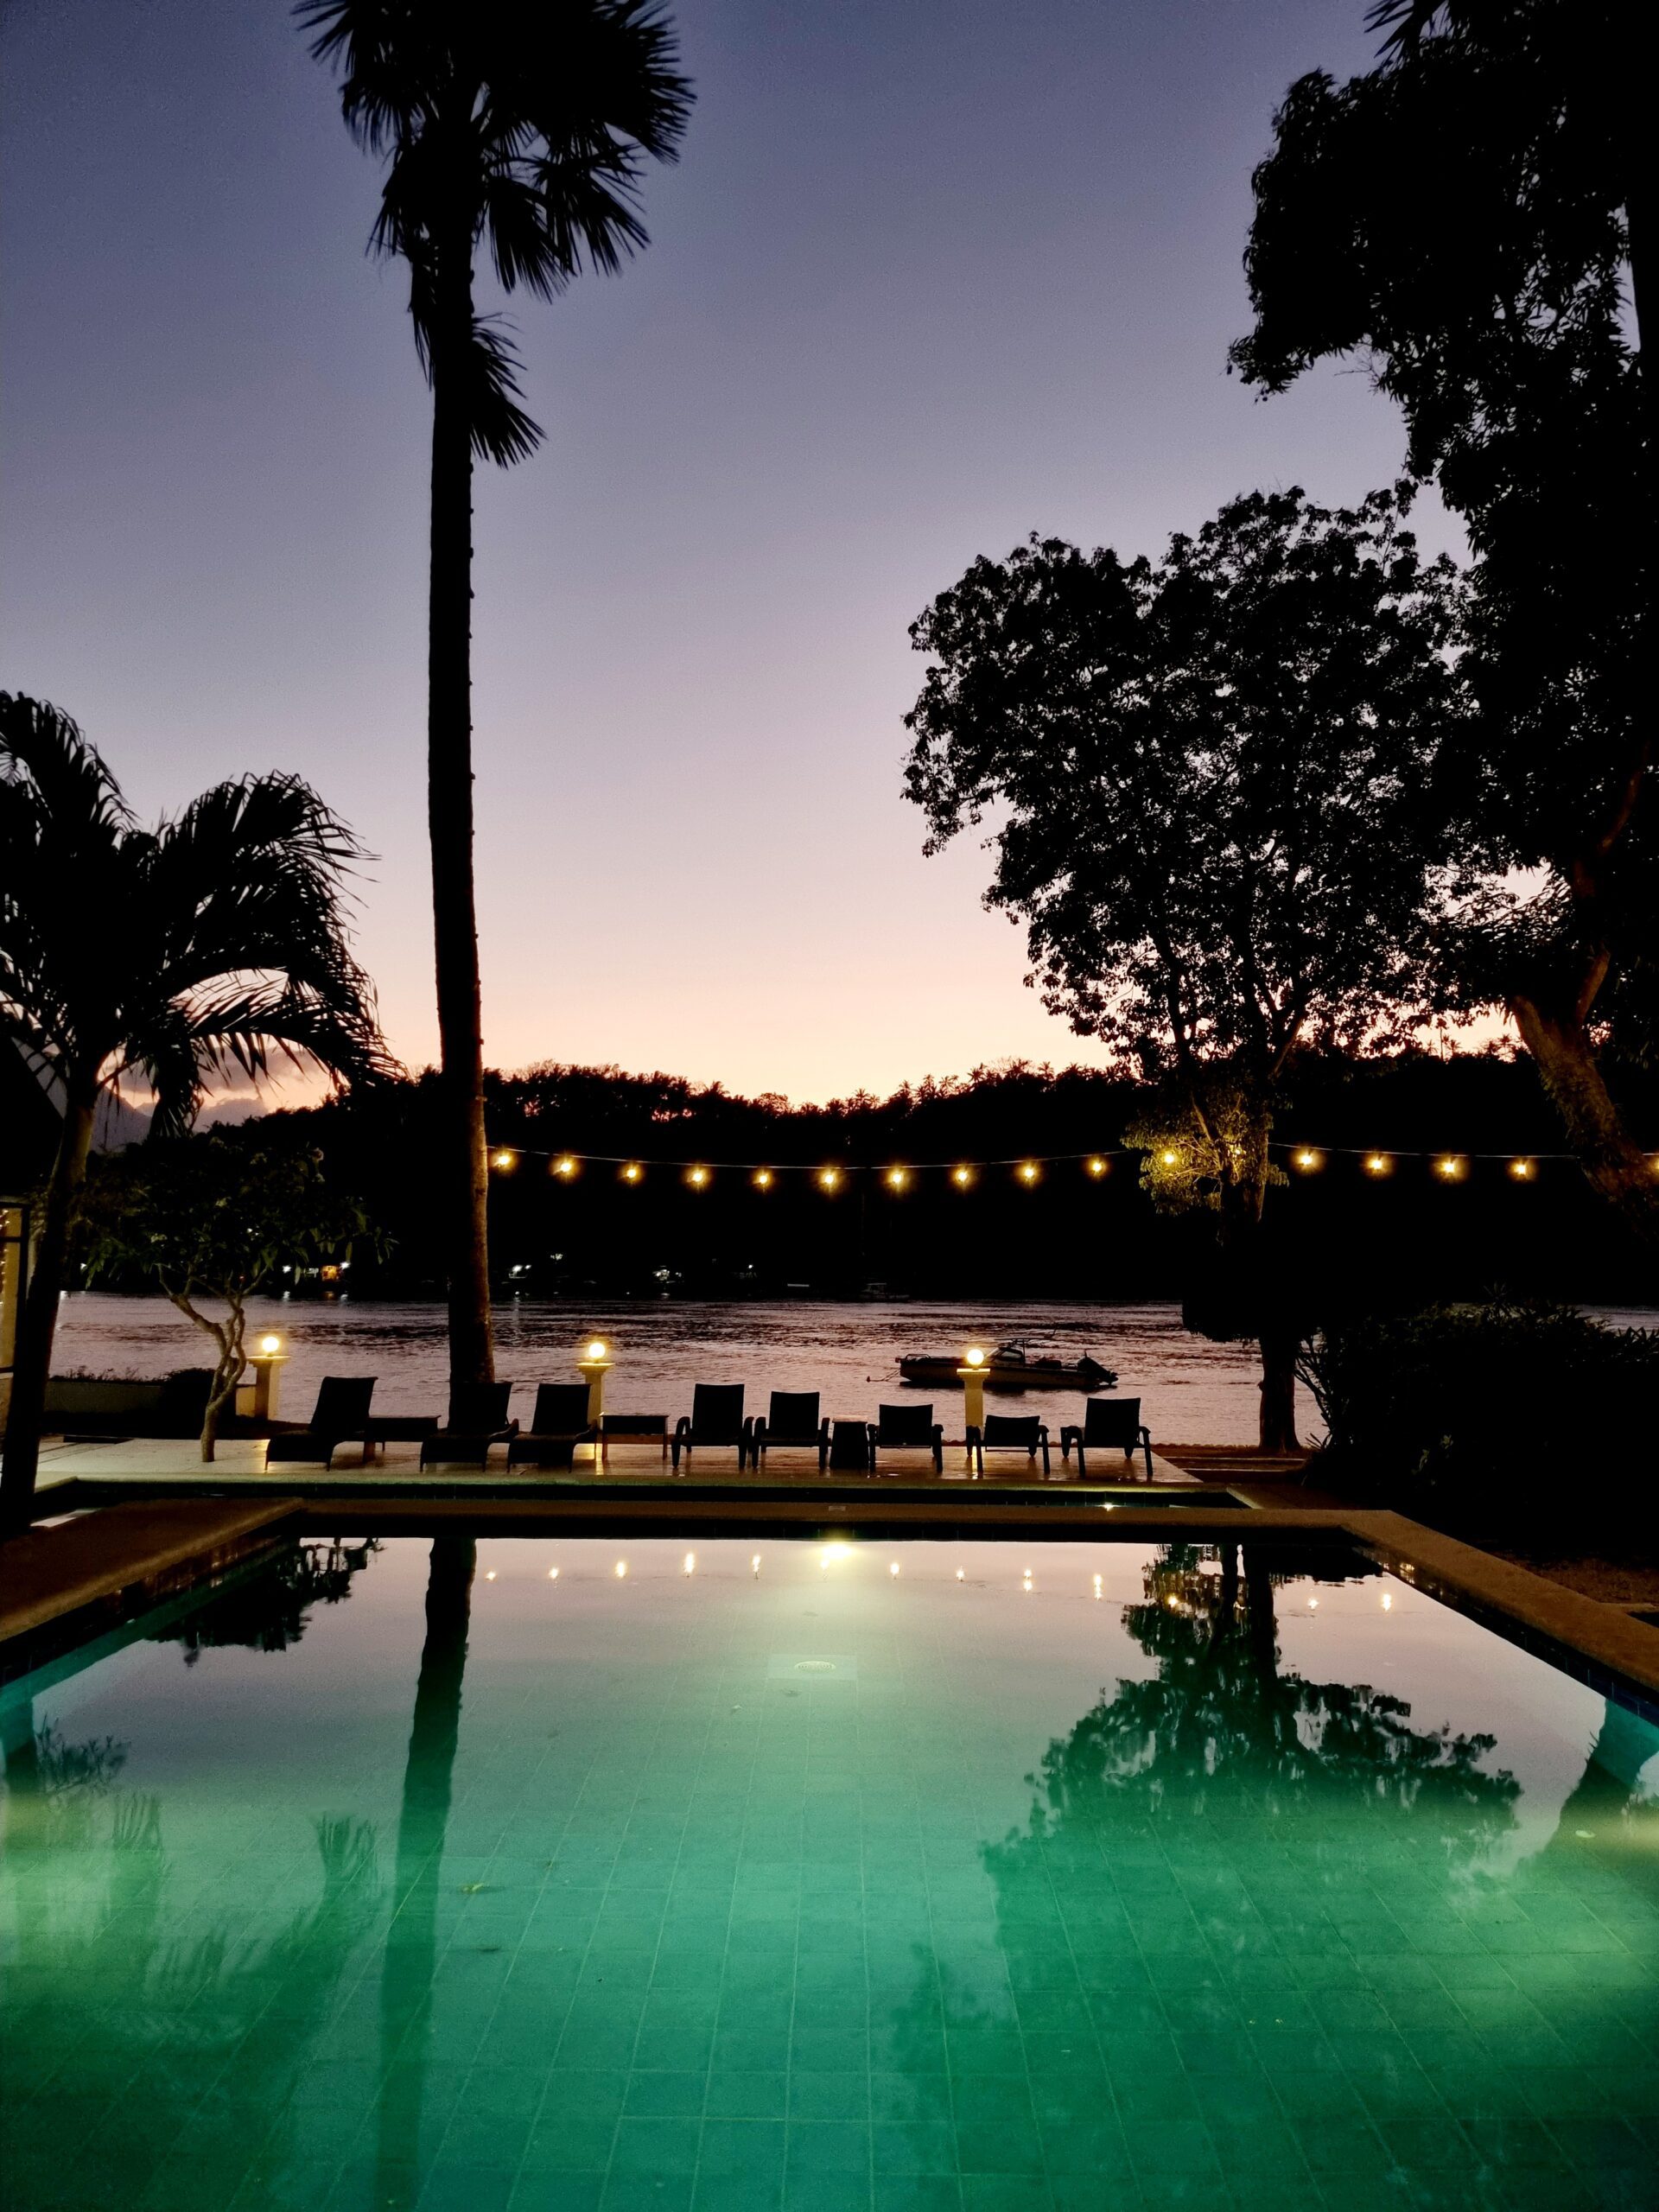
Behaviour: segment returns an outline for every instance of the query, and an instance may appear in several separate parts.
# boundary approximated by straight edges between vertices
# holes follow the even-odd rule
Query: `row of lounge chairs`
[[[880,1405],[875,1421],[835,1421],[822,1414],[820,1393],[772,1392],[766,1415],[744,1414],[744,1385],[696,1385],[690,1414],[680,1417],[671,1434],[665,1416],[613,1415],[596,1424],[589,1421],[587,1383],[541,1383],[528,1431],[508,1416],[511,1382],[458,1388],[452,1395],[450,1417],[372,1414],[374,1377],[325,1377],[310,1421],[302,1428],[276,1432],[270,1440],[267,1462],[319,1461],[327,1467],[341,1445],[360,1444],[365,1459],[391,1442],[418,1442],[421,1465],[485,1465],[492,1447],[505,1444],[508,1465],[567,1466],[579,1445],[603,1446],[619,1435],[660,1438],[677,1476],[683,1458],[689,1473],[695,1451],[736,1450],[739,1468],[760,1468],[770,1448],[817,1450],[821,1472],[832,1459],[878,1471],[880,1455],[888,1450],[927,1451],[942,1473],[945,1436],[931,1404]],[[1079,1476],[1086,1476],[1089,1452],[1121,1452],[1128,1462],[1141,1452],[1148,1483],[1152,1478],[1152,1448],[1138,1398],[1090,1398],[1083,1423],[1063,1425],[1059,1438],[1064,1461],[1077,1449]],[[1038,1415],[989,1415],[967,1431],[965,1443],[976,1471],[983,1475],[987,1453],[1022,1453],[1033,1471],[1039,1453],[1045,1477],[1051,1472],[1050,1428]]]

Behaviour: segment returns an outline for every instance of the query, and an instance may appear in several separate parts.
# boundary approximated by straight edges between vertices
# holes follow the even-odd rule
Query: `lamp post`
[[[251,1383],[239,1383],[237,1393],[237,1411],[243,1416],[266,1422],[276,1418],[279,1408],[281,1369],[288,1363],[280,1335],[268,1334],[261,1338],[250,1363],[253,1378]]]
[[[608,1347],[603,1340],[594,1338],[587,1344],[576,1363],[578,1371],[588,1386],[588,1420],[590,1426],[602,1427],[604,1404],[604,1377],[614,1363],[608,1356]]]
[[[987,1357],[982,1349],[969,1346],[964,1352],[963,1363],[957,1370],[964,1389],[964,1425],[967,1468],[970,1476],[975,1472],[975,1464],[972,1440],[974,1431],[982,1431],[984,1421],[984,1391]]]

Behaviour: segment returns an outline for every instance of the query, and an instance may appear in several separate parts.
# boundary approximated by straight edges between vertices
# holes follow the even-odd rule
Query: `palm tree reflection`
[[[431,1545],[425,1605],[425,1631],[405,1766],[394,1880],[393,1917],[384,1955],[380,1994],[382,2080],[378,2096],[376,2205],[392,2212],[414,2205],[423,2172],[420,2138],[429,2045],[441,1862],[450,1810],[477,1548],[471,1537],[440,1536]]]

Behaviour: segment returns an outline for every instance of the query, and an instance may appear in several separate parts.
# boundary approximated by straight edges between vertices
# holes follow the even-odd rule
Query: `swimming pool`
[[[1263,1547],[729,1542],[468,1538],[300,1547],[7,1689],[0,1894],[2,2182],[7,2209],[550,2208],[585,2212],[1083,2212],[1085,2207],[1652,2206],[1659,2164],[1659,1805],[1642,1784],[1659,1730],[1427,1597],[1339,1554],[1325,1567]]]

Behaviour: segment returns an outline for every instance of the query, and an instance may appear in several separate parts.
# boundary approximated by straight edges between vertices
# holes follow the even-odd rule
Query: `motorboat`
[[[1085,1354],[1071,1361],[1053,1353],[1032,1352],[1021,1343],[1011,1341],[998,1345],[982,1366],[986,1389],[1001,1392],[1018,1392],[1032,1389],[1076,1389],[1090,1394],[1115,1388],[1117,1373]],[[902,1355],[898,1360],[902,1382],[914,1387],[953,1388],[961,1385],[962,1355],[929,1354]]]

